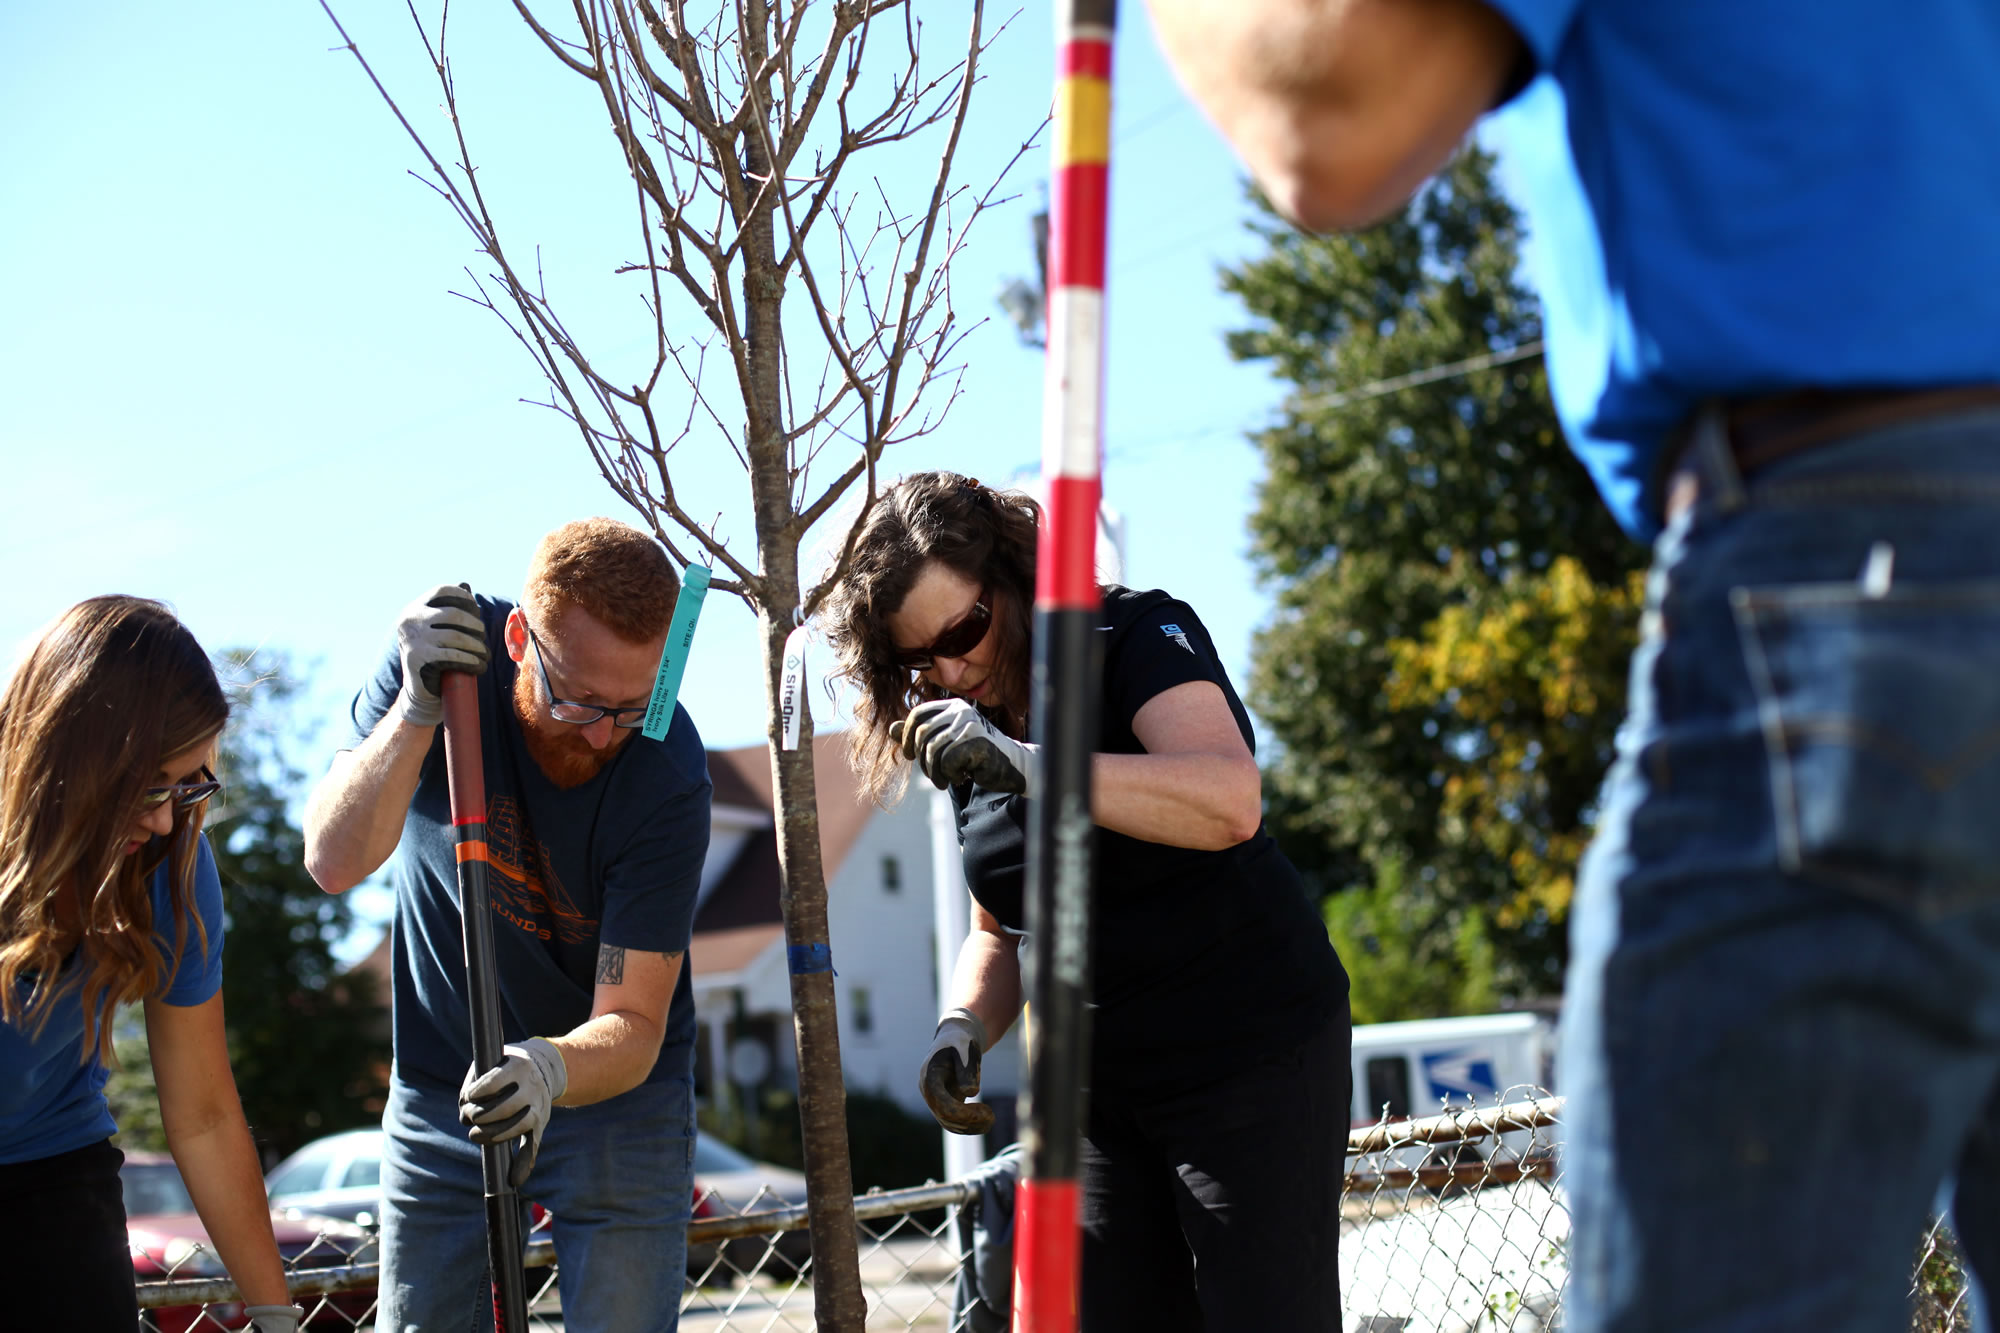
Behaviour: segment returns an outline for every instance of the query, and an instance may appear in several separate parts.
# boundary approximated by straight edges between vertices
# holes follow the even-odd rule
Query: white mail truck
[[[1503,1097],[1519,1101],[1536,1092],[1553,1092],[1554,1025],[1542,1014],[1518,1012],[1366,1025],[1353,1028],[1352,1061],[1353,1087],[1351,1115],[1353,1127],[1435,1115],[1446,1109],[1493,1106]],[[1412,1149],[1394,1153],[1398,1166],[1471,1159],[1475,1147],[1479,1158],[1492,1157],[1493,1141],[1485,1138],[1454,1152]],[[1530,1151],[1531,1132],[1518,1130],[1503,1137],[1515,1154]],[[1539,1131],[1539,1146],[1547,1145],[1551,1131]]]

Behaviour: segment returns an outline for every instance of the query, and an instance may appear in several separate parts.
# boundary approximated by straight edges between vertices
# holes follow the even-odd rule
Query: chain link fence
[[[1350,1134],[1348,1171],[1342,1191],[1340,1259],[1345,1333],[1550,1333],[1562,1329],[1570,1225],[1557,1148],[1563,1102],[1536,1089],[1512,1089],[1491,1103],[1359,1129]],[[806,1208],[762,1191],[747,1200],[726,1201],[713,1193],[696,1202],[680,1326],[689,1333],[807,1331],[814,1328]],[[957,1221],[976,1203],[977,1185],[953,1182],[862,1196],[856,1200],[869,1329],[973,1333],[969,1320],[954,1311],[954,1292],[965,1257]],[[307,1328],[339,1333],[373,1328],[378,1261],[374,1238],[349,1225],[329,1224],[311,1244],[286,1255],[295,1299],[308,1310]],[[168,1253],[159,1273],[141,1275],[141,1329],[151,1333],[211,1333],[243,1327],[241,1305],[211,1255],[198,1245]],[[1972,1333],[1967,1287],[1952,1234],[1938,1221],[1920,1245],[1911,1286],[1912,1333]],[[527,1258],[535,1328],[560,1331],[559,1281],[548,1219],[543,1217],[530,1236]]]
[[[1561,1328],[1570,1218],[1561,1192],[1554,1133],[1559,1124],[1560,1100],[1530,1089],[1516,1089],[1486,1107],[1465,1107],[1422,1119],[1387,1122],[1350,1134],[1348,1171],[1343,1190],[1340,1253],[1342,1292],[1347,1333],[1467,1333],[1478,1328],[1530,1333]]]
[[[1955,1237],[1946,1223],[1941,1219],[1933,1222],[1920,1248],[1912,1294],[1914,1304],[1913,1333],[1971,1333],[1973,1326],[1968,1287]]]
[[[1490,1106],[1449,1109],[1434,1117],[1380,1124],[1350,1134],[1348,1170],[1343,1189],[1340,1255],[1345,1333],[1551,1333],[1564,1327],[1563,1302],[1567,1282],[1570,1218],[1561,1179],[1559,1145],[1562,1100],[1538,1089],[1520,1088],[1503,1092]],[[1933,1221],[1917,1251],[1911,1287],[1912,1333],[1972,1333],[1967,1283],[1951,1229],[1941,1219]]]
[[[688,1238],[688,1272],[679,1327],[687,1332],[814,1330],[806,1209],[763,1190],[747,1200],[729,1202],[713,1192],[697,1199]],[[854,1204],[860,1230],[861,1272],[872,1330],[966,1330],[965,1322],[953,1316],[954,1291],[963,1258],[953,1223],[977,1192],[976,1185],[955,1182],[859,1196]],[[308,1312],[304,1326],[319,1333],[352,1333],[375,1328],[379,1256],[375,1237],[358,1228],[330,1222],[308,1246],[284,1246],[293,1299]],[[207,1247],[198,1243],[174,1245],[140,1262],[158,1271],[143,1273],[139,1283],[140,1333],[218,1333],[246,1326],[237,1291]],[[560,1287],[549,1216],[543,1215],[531,1229],[525,1254],[533,1329],[560,1333]]]

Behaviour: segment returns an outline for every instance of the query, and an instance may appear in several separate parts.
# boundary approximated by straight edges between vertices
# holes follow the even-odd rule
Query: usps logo
[[[1175,641],[1185,650],[1192,654],[1194,650],[1186,635],[1178,624],[1168,623],[1161,626],[1163,633]]]
[[[1492,1058],[1477,1047],[1452,1051],[1425,1053],[1421,1058],[1432,1101],[1442,1101],[1457,1104],[1491,1098],[1499,1091]]]

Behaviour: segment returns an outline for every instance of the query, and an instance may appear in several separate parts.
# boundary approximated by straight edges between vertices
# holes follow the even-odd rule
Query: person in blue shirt
[[[394,1061],[385,1121],[380,1328],[491,1328],[479,1143],[521,1138],[516,1185],[551,1212],[565,1327],[584,1333],[639,1333],[676,1328],[692,1199],[694,1010],[686,953],[708,836],[711,789],[702,742],[683,709],[659,742],[640,733],[680,584],[665,554],[649,535],[606,518],[569,523],[546,536],[535,551],[519,604],[441,586],[402,613],[395,645],[353,701],[351,737],[311,796],[306,819],[306,865],[327,892],[345,892],[387,862],[396,900],[392,953]],[[477,672],[495,950],[506,1059],[492,1072],[471,1068],[469,1002],[439,695],[442,671]]]
[[[9,1262],[25,1276],[6,1300],[8,1326],[130,1333],[139,1320],[112,1117],[104,1091],[116,1009],[142,1002],[165,1137],[215,1250],[239,1288],[258,1333],[296,1333],[300,1312],[290,1304],[257,1156],[229,1066],[220,993],[224,924],[217,865],[201,830],[207,802],[220,789],[211,768],[229,706],[209,660],[191,634],[159,602],[109,595],[80,602],[37,635],[0,694],[0,1195],[14,1219]]]
[[[1566,1325],[1573,1330],[1884,1330],[1906,1326],[1910,1263],[1929,1213],[1948,1200],[1980,1300],[2000,1276],[2000,622],[2000,65],[2000,10],[1987,0],[1894,7],[1849,0],[1673,0],[1150,0],[1167,56],[1280,210],[1311,228],[1357,227],[1396,209],[1489,108],[1525,195],[1546,310],[1549,382],[1569,439],[1626,529],[1657,544],[1626,722],[1576,892],[1560,1065],[1573,1222]]]

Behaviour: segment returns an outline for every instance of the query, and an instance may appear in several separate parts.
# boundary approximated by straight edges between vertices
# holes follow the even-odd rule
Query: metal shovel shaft
[[[473,676],[453,671],[442,676],[446,757],[467,970],[473,1061],[484,1072],[502,1062],[503,1042],[487,868],[486,808],[477,683]],[[512,1143],[482,1145],[482,1172],[495,1333],[526,1333],[528,1326],[522,1226],[517,1192],[509,1180],[515,1147]]]

